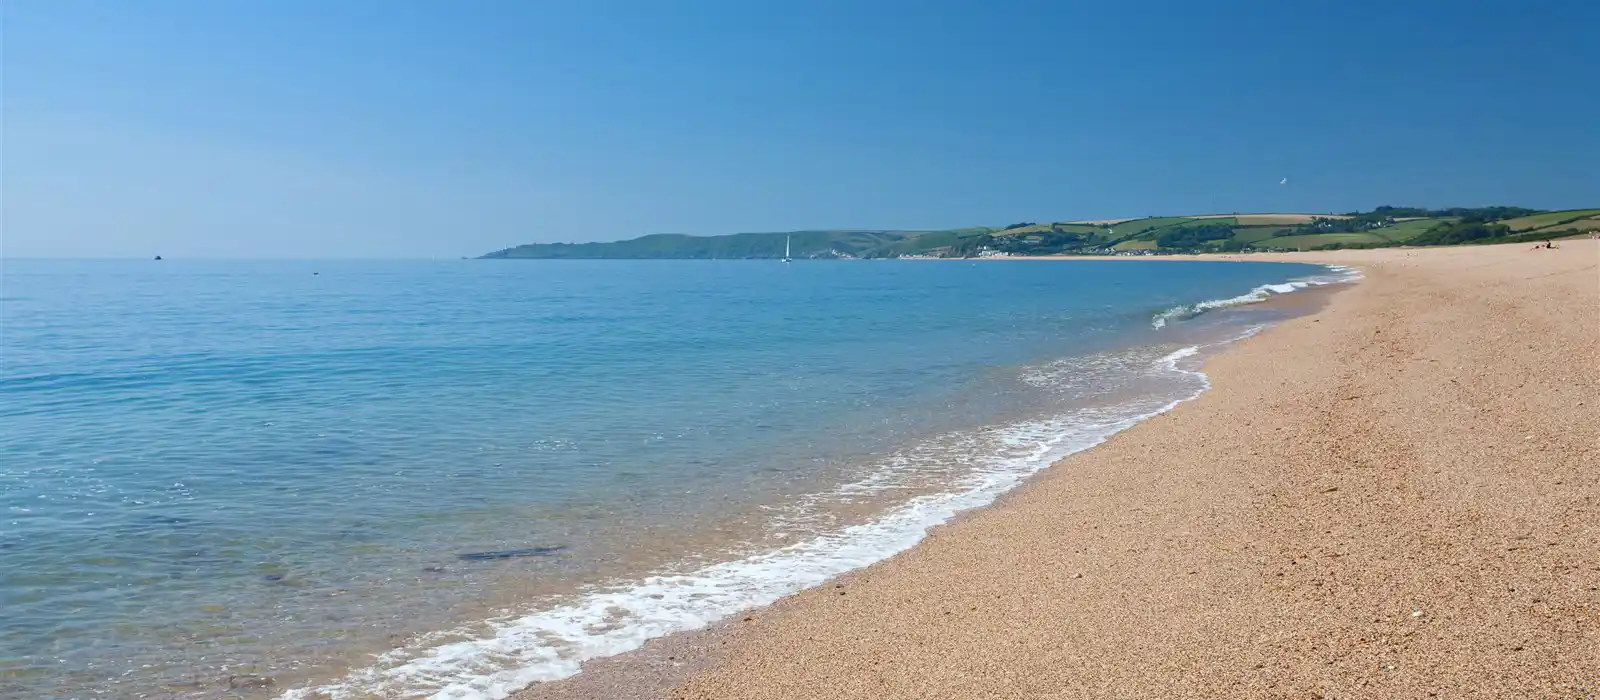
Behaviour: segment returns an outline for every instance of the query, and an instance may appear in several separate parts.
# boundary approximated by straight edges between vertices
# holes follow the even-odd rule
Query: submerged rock
[[[250,674],[229,676],[228,681],[228,685],[229,689],[256,689],[269,687],[275,684],[275,679],[265,676]]]
[[[565,550],[566,546],[548,546],[522,549],[457,554],[459,559],[466,560],[490,560],[536,556],[549,556]]]

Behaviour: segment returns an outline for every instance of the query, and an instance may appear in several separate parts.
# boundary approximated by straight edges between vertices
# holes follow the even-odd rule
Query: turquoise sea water
[[[902,550],[955,510],[982,504],[1041,466],[1204,388],[1192,357],[1288,313],[1271,305],[1249,305],[1292,278],[1335,279],[1322,267],[1258,263],[587,261],[299,262],[5,260],[0,274],[0,697],[423,697],[496,698],[523,684],[574,673],[579,661],[713,620]]]

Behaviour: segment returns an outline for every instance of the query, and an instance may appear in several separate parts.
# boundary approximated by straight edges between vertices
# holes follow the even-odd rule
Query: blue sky
[[[810,228],[927,228],[1212,211],[1340,211],[1382,204],[1600,206],[1600,47],[1596,3],[1326,2],[1197,3],[939,2],[389,2],[11,0],[4,13],[3,225],[0,252],[9,257],[455,257],[536,241],[617,239],[655,232],[719,233]]]

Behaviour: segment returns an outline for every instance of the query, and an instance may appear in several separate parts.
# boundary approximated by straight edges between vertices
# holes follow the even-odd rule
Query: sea
[[[1353,279],[1347,269],[1281,263],[1130,261],[387,261],[25,260],[0,260],[0,698],[500,699],[528,684],[575,675],[585,660],[630,651],[652,638],[706,625],[912,548],[930,528],[995,499],[1053,462],[1205,391],[1205,356],[1307,308],[1296,291]]]

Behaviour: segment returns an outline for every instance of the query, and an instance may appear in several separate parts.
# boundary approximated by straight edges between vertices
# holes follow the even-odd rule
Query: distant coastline
[[[998,257],[1199,255],[1253,252],[1293,252],[1319,250],[1529,242],[1600,232],[1600,208],[1547,211],[1508,206],[1436,209],[1382,206],[1369,211],[1338,214],[1273,213],[1263,214],[1208,214],[1040,223],[1023,222],[1001,227],[974,227],[939,230],[839,229],[717,235],[655,234],[614,242],[524,244],[483,255],[483,259],[783,259],[787,244],[793,244],[793,258],[814,260],[994,258]]]

